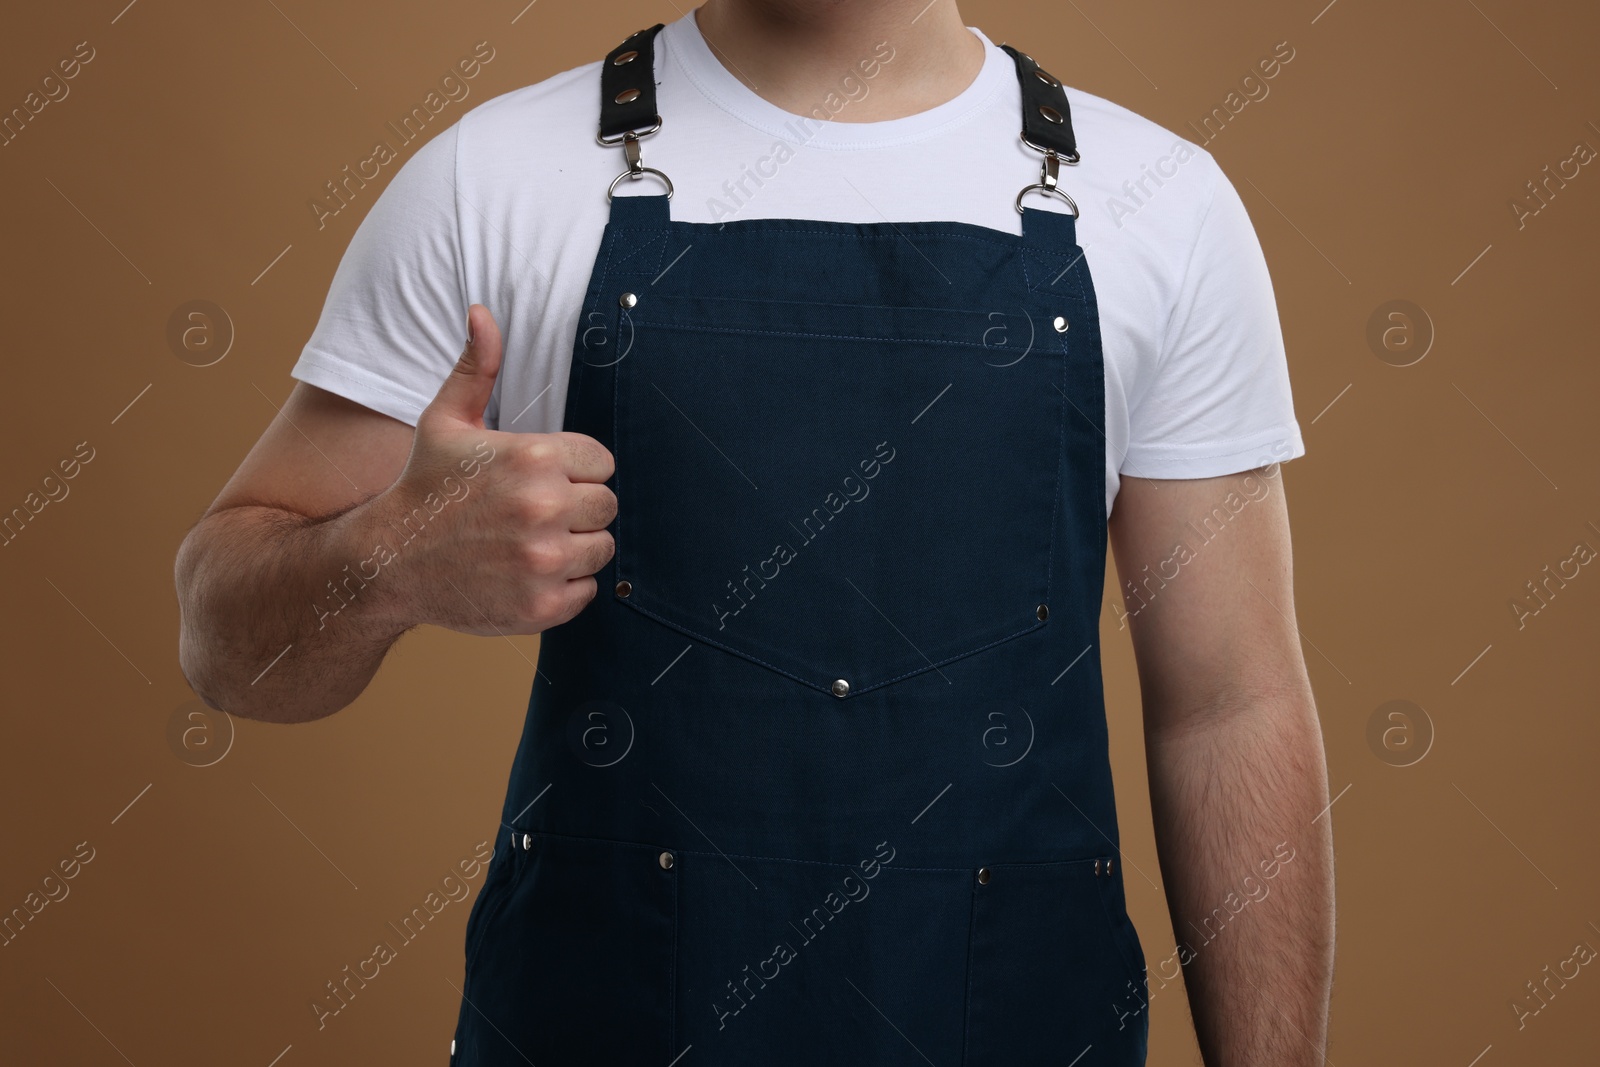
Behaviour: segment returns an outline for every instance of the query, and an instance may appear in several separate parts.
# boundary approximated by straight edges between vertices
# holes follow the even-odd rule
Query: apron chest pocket
[[[1144,960],[1136,931],[1125,913],[1120,885],[1103,858],[1061,862],[994,865],[974,888],[965,1065],[972,1067],[1074,1062],[1080,1067],[1141,1067],[1146,1062],[1148,1015],[1144,1009]]]
[[[1062,457],[1067,336],[1040,310],[905,307],[646,294],[631,308],[618,308],[615,376],[616,600],[692,636],[838,697],[850,696],[915,675],[1048,624],[1051,561]]]

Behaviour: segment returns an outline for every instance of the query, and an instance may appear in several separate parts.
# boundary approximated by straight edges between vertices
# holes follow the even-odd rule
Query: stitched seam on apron
[[[619,231],[609,237],[603,247],[603,261],[598,271],[594,299],[597,306],[604,299],[605,287],[615,256],[615,248],[620,235]],[[615,369],[615,360],[607,368],[613,387],[611,423],[611,451],[616,452],[620,430],[618,418],[620,402],[620,376]],[[620,550],[619,545],[620,523],[614,519],[611,525],[615,530],[613,559],[608,563],[614,578],[618,565],[616,555]],[[614,495],[621,497],[620,471],[614,468],[611,480]],[[610,328],[611,312],[607,311],[606,327]],[[620,345],[620,321],[615,334]],[[569,393],[569,404],[573,397]],[[617,308],[619,318],[621,309]]]
[[[624,232],[641,232],[655,235],[646,241],[630,246],[630,250],[621,256],[616,255],[615,242],[609,258],[615,263],[619,273],[653,273],[659,271],[661,259],[663,258],[666,244],[666,233],[657,229],[640,227],[640,228],[619,229],[615,232],[619,235]],[[653,267],[624,267],[628,260],[647,252],[653,245],[656,250],[656,261]]]
[[[1086,252],[1079,247],[1075,257],[1065,265],[1065,271],[1057,270],[1048,283],[1033,281],[1028,268],[1030,257],[1042,260],[1049,257],[1059,260],[1067,258],[1070,253],[1044,248],[1025,249],[1020,258],[1027,288],[1031,292],[1056,292],[1051,288],[1064,272],[1077,289],[1079,301],[1083,301],[1082,285],[1075,267],[1085,259]],[[1042,262],[1036,265],[1043,266]]]
[[[626,606],[678,631],[729,653],[758,664],[807,686],[823,692],[829,691],[826,686],[794,674],[745,651],[738,650],[718,642],[635,603],[627,603]],[[1029,626],[986,643],[893,677],[866,685],[855,692],[864,693],[965,658],[1044,627],[1045,623],[1040,621]],[[1047,563],[1047,593],[1049,568]]]
[[[1071,273],[1084,314],[1093,324],[1093,344],[1099,351],[1092,367],[1094,391],[1105,397],[1105,383],[1104,338],[1097,299],[1093,291],[1094,286],[1092,272],[1086,261],[1086,252],[1074,265]],[[1097,550],[1102,562],[1100,570],[1103,576],[1107,540],[1109,532],[1109,517],[1106,511],[1103,485],[1091,490],[1090,479],[1084,479],[1080,489],[1085,498],[1079,504],[1087,513],[1095,516]],[[1097,429],[1100,443],[1100,469],[1102,478],[1110,448],[1104,425],[1096,426],[1091,419],[1091,425]]]
[[[1011,251],[1017,251],[1017,243],[1023,240],[1022,236],[1005,234],[996,230],[997,237],[990,238],[964,233],[944,231],[920,231],[916,236],[949,238],[999,246]],[[839,238],[854,242],[864,240],[904,240],[903,233],[839,233],[823,230],[795,229],[781,229],[784,235],[810,235]],[[635,232],[660,233],[660,228],[642,226],[632,227],[613,227],[616,234]],[[721,226],[711,223],[696,223],[678,222],[671,225],[706,227],[720,231]],[[769,220],[745,220],[774,222],[788,220],[773,219]],[[857,224],[867,226],[885,225],[874,223]],[[900,224],[903,230],[908,224]]]
[[[673,1056],[676,1045],[676,1031],[677,1013],[676,990],[680,937],[681,909],[679,887],[680,879],[675,877],[671,882],[672,902],[672,964],[669,976],[669,994],[668,1003],[669,1025],[669,1040],[666,1052],[669,1057]]]
[[[672,847],[673,854],[711,858],[738,858],[856,870],[859,864],[751,854],[732,853]],[[645,843],[544,831],[527,830],[529,836],[618,846],[657,851],[667,846],[657,843]],[[969,866],[956,867],[891,865],[885,864],[882,869],[938,873],[971,872],[976,868]],[[1080,858],[1040,861],[1032,863],[990,865],[998,868],[1006,868],[1024,866],[1068,865],[1091,862],[1096,856]]]
[[[1074,242],[1071,251],[1059,251],[1046,247],[1024,247],[1018,257],[1027,291],[1031,293],[1057,293],[1052,287],[1064,274],[1069,280],[1069,288],[1076,290],[1077,304],[1088,314],[1087,302],[1084,297],[1080,271],[1084,269],[1086,252]],[[1052,506],[1050,542],[1046,579],[1046,605],[1053,601],[1053,568],[1058,542],[1059,519],[1063,518],[1066,470],[1067,422],[1069,416],[1064,407],[1058,425],[1057,466]],[[1070,332],[1060,337],[1061,375],[1059,386],[1063,402],[1077,409],[1071,401],[1072,360],[1073,349]],[[1069,256],[1074,257],[1045,284],[1034,282],[1029,268],[1030,260],[1036,260],[1041,267],[1046,260],[1061,261]],[[1071,291],[1064,294],[1069,303],[1074,297]],[[1075,318],[1077,307],[1072,312]]]
[[[970,1054],[970,1022],[972,1007],[973,965],[973,946],[975,941],[977,892],[975,886],[971,888],[969,910],[969,932],[966,965],[966,994],[963,1016],[962,1065],[966,1063]]]
[[[659,328],[725,334],[808,337],[877,343],[928,344],[959,346],[984,349],[993,348],[980,342],[944,339],[821,333],[814,331],[781,331],[739,326],[701,326],[635,318],[635,323]],[[909,308],[896,310],[918,310]]]

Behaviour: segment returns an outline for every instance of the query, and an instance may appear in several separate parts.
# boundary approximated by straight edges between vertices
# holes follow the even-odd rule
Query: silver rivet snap
[[[630,582],[626,580],[621,580],[616,583],[615,588],[615,595],[619,598],[625,598],[629,596],[632,590],[632,586]]]
[[[1049,611],[1048,606],[1044,604],[1040,604],[1036,609],[1036,616],[1041,621],[1045,621],[1048,617]]]
[[[640,90],[631,88],[622,91],[615,96],[614,102],[618,104],[627,104],[637,99],[640,95]]]
[[[531,850],[531,835],[524,833],[521,840],[522,846],[524,850]]]
[[[990,881],[990,870],[986,867],[978,869],[977,876],[978,883],[985,885]]]
[[[639,53],[635,50],[629,50],[619,55],[613,60],[613,64],[619,66],[628,63],[638,57]]]
[[[1036,68],[1032,72],[1037,79],[1049,86],[1053,88],[1059,85],[1059,82],[1051,75],[1041,69]]]
[[[1102,860],[1097,858],[1095,862],[1094,872],[1097,877],[1101,874]]]
[[[831,685],[830,689],[833,695],[841,698],[847,696],[850,691],[849,683],[843,679],[837,679]]]
[[[1114,859],[1108,858],[1106,862],[1106,873],[1109,877],[1113,872]]]
[[[623,292],[618,299],[619,305],[624,308],[633,308],[638,302],[636,295],[631,292]]]
[[[660,867],[664,870],[670,870],[674,865],[674,858],[672,853],[668,851],[664,851],[659,854],[658,860]]]
[[[456,1052],[456,1041],[452,1038],[450,1049],[450,1055],[454,1056]]]
[[[1069,327],[1068,320],[1063,316],[1056,316],[1053,320],[1053,326],[1057,333],[1063,333],[1067,331]]]
[[[1062,124],[1064,119],[1061,113],[1049,105],[1041,105],[1038,110],[1042,117],[1052,124]]]

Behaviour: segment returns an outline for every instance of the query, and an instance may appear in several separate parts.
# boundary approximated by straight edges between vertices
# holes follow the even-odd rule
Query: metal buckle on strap
[[[662,129],[662,117],[656,110],[654,71],[654,39],[664,24],[659,23],[634,32],[609,53],[601,67],[601,114],[595,141],[602,146],[623,145],[627,169],[610,183],[606,192],[610,201],[623,178],[638,180],[649,174],[657,176],[666,184],[669,198],[673,195],[673,184],[662,171],[643,166],[639,140]],[[653,112],[653,123],[644,124]]]
[[[662,171],[643,165],[639,142],[639,138],[660,129],[661,123],[658,115],[655,125],[641,134],[636,134],[632,131],[625,132],[618,138],[608,142],[597,134],[597,139],[602,144],[614,144],[620,142],[623,146],[628,169],[612,180],[607,191],[608,201],[614,198],[615,189],[624,178],[639,180],[649,173],[659,177],[666,185],[668,199],[672,197],[674,190],[673,183]]]
[[[999,46],[1012,57],[1020,83],[1022,110],[1021,142],[1026,147],[1043,154],[1040,181],[1023,188],[1016,196],[1015,208],[1022,213],[1021,197],[1034,190],[1061,197],[1070,207],[1074,218],[1079,217],[1079,210],[1073,199],[1058,185],[1059,167],[1063,162],[1070,166],[1079,164],[1081,157],[1077,148],[1070,116],[1070,105],[1061,82],[1043,69],[1026,53],[1003,42]]]
[[[1063,159],[1055,151],[1034,145],[1023,135],[1020,140],[1026,145],[1044,153],[1041,170],[1041,177],[1039,182],[1024,187],[1017,195],[1015,202],[1016,211],[1023,213],[1021,201],[1024,195],[1033,190],[1038,190],[1044,193],[1059,196],[1070,206],[1073,219],[1078,218],[1080,213],[1075,201],[1058,185],[1059,166]],[[1070,165],[1075,165],[1079,158],[1075,155],[1065,160]]]
[[[605,137],[598,133],[596,135],[597,142],[605,147],[620,143],[629,138],[638,139],[658,131],[662,125],[662,118],[657,114],[653,125],[643,130],[628,131],[610,138]]]
[[[1024,132],[1018,135],[1023,144],[1035,150],[1051,155],[1056,155],[1060,161],[1070,166],[1076,166],[1081,161],[1081,154],[1075,151],[1069,156],[1061,155],[1053,150],[1029,140]]]

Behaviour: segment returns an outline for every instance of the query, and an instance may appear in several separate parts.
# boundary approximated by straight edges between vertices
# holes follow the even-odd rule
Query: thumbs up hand
[[[458,361],[416,423],[411,453],[402,474],[375,502],[387,519],[396,558],[392,569],[401,580],[407,616],[413,619],[476,635],[534,634],[572,618],[597,595],[596,573],[612,559],[616,545],[606,529],[617,513],[616,495],[604,484],[614,471],[614,458],[596,439],[574,432],[531,434],[487,430],[482,419],[503,360],[502,336],[489,309],[474,303],[468,311],[468,342]]]

